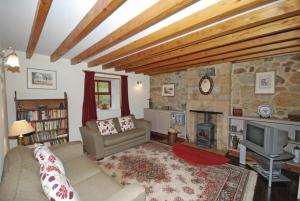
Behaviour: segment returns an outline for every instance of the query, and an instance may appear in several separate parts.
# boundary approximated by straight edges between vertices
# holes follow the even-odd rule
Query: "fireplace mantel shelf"
[[[228,116],[229,119],[236,119],[252,121],[262,122],[273,123],[281,124],[290,125],[300,126],[300,122],[298,121],[294,121],[286,119],[282,119],[268,118],[253,117],[249,116]]]
[[[209,111],[195,110],[188,110],[191,112],[200,113],[204,113],[217,114],[223,114],[223,112],[219,112]]]

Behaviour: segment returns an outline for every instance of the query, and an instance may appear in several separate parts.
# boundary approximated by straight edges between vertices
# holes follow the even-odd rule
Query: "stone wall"
[[[291,112],[300,111],[300,73],[296,72],[300,69],[300,54],[295,54],[291,55],[288,55],[256,60],[237,63],[233,63],[232,76],[231,108],[235,107],[243,109],[243,115],[248,116],[256,116],[257,106],[264,103],[270,104],[273,109],[273,117],[280,118],[287,118],[287,115]],[[275,94],[255,94],[255,77],[257,72],[268,72],[270,71],[275,71],[276,78],[275,79]]]
[[[186,108],[186,99],[187,95],[186,84],[187,86],[186,79],[186,71],[180,71],[180,72],[164,74],[153,76],[151,76],[150,81],[150,97],[152,101],[153,107],[153,109],[162,109],[163,106],[169,106],[174,110],[185,110]],[[166,97],[162,96],[162,85],[165,84],[171,84],[171,83],[175,84],[175,96],[173,97]]]
[[[196,141],[194,122],[204,119],[201,115],[197,116],[189,113],[191,109],[211,111],[220,111],[224,114],[213,117],[212,122],[218,126],[215,138],[218,138],[217,149],[226,149],[228,142],[228,125],[227,116],[232,114],[232,107],[242,108],[245,116],[257,116],[256,112],[258,104],[267,103],[272,105],[274,112],[273,117],[282,118],[286,118],[289,112],[300,111],[300,73],[296,72],[300,69],[300,54],[290,54],[292,55],[281,56],[244,62],[234,63],[228,63],[204,67],[195,68],[184,71],[159,75],[151,77],[150,84],[150,94],[155,108],[160,108],[163,106],[170,106],[174,109],[183,110],[187,110],[187,131],[189,139],[194,142]],[[275,94],[267,95],[259,95],[255,94],[255,76],[257,72],[268,72],[271,71],[276,71],[276,83]],[[204,69],[209,67],[215,67],[215,72],[216,76],[212,76],[214,83],[214,87],[212,93],[206,96],[200,94],[198,85]],[[161,86],[165,83],[175,83],[175,97],[161,97]]]

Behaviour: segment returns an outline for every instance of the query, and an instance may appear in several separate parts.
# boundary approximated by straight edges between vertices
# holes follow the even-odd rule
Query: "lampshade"
[[[13,137],[18,136],[29,133],[33,132],[36,130],[25,120],[21,120],[19,121],[14,121],[12,125],[9,130],[9,136]]]
[[[19,59],[14,50],[13,53],[8,56],[7,59],[6,63],[4,63],[8,66],[13,67],[20,67]]]

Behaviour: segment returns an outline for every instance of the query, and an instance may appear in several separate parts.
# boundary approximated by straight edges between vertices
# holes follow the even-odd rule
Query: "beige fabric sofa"
[[[119,134],[116,134],[105,136],[100,135],[97,125],[95,120],[86,122],[87,126],[81,127],[80,130],[84,146],[85,151],[97,160],[104,158],[106,156],[125,150],[129,148],[146,142],[150,140],[151,122],[141,119],[137,119],[133,118],[134,124],[136,128],[125,132],[121,132],[121,129],[117,118],[113,118],[114,123],[117,130]]]
[[[54,146],[51,148],[54,154],[62,160],[66,173],[66,174],[80,197],[81,201],[145,201],[145,191],[143,187],[137,184],[128,185],[124,187],[115,181],[109,176],[102,172],[100,168],[82,152],[82,142],[72,142],[67,144]],[[40,164],[34,159],[32,149],[22,146],[18,146],[9,151],[5,159],[2,181],[0,185],[0,201],[44,201],[48,200],[44,194],[41,185],[39,173]]]

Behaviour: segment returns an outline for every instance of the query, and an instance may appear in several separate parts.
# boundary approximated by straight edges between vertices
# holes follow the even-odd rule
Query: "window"
[[[95,80],[95,96],[97,108],[102,109],[107,109],[111,108],[111,81],[103,80]]]

